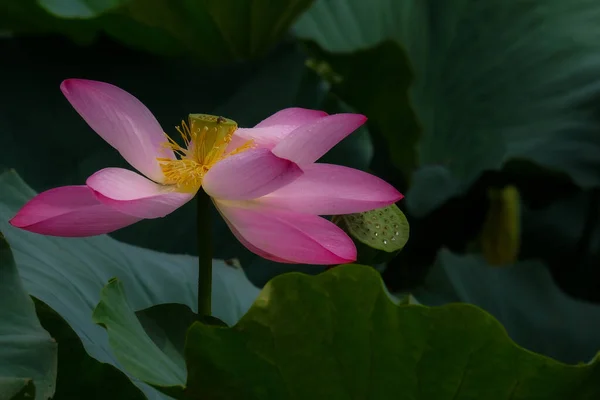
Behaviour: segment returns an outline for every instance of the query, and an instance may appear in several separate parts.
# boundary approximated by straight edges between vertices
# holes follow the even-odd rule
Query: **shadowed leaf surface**
[[[2,233],[3,227],[0,227],[0,398],[4,399],[4,393],[10,393],[6,399],[19,398],[34,393],[36,399],[42,400],[51,397],[55,393],[57,354],[57,344],[43,328],[37,318],[33,302],[25,290],[21,281],[9,243]]]
[[[406,197],[412,213],[424,215],[466,188],[486,170],[497,169],[508,160],[520,158],[569,174],[577,184],[588,187],[600,184],[600,125],[596,112],[600,89],[600,26],[597,22],[600,15],[600,3],[593,0],[578,0],[567,2],[560,0],[495,0],[482,2],[474,0],[452,0],[441,3],[429,0],[410,0],[399,2],[380,0],[367,4],[359,0],[318,0],[296,25],[296,32],[302,38],[314,40],[323,48],[334,54],[368,49],[389,39],[396,41],[405,51],[415,79],[409,90],[410,103],[398,101],[388,106],[389,112],[405,116],[407,107],[412,107],[422,130],[416,157],[421,168],[444,168],[451,180],[457,180],[453,191],[438,191],[438,173],[432,181],[418,170],[413,178],[413,187]],[[387,131],[386,135],[394,154],[402,154],[410,143],[410,133]],[[373,75],[371,84],[375,86],[377,77]]]
[[[495,316],[504,326],[514,341],[528,349],[548,355],[562,361],[574,363],[591,360],[600,348],[600,306],[571,298],[556,286],[547,268],[539,261],[522,261],[500,268],[489,266],[482,257],[474,255],[458,255],[444,249],[438,255],[437,260],[423,287],[414,293],[419,302],[429,305],[439,305],[451,302],[467,302],[481,307]]]
[[[348,399],[376,398],[381,399],[507,399],[521,398],[558,399],[595,399],[599,394],[600,363],[570,366],[522,349],[509,339],[501,325],[490,315],[474,306],[462,304],[430,307],[393,302],[383,288],[378,273],[368,266],[344,265],[314,277],[298,273],[280,275],[267,284],[250,310],[233,328],[211,326],[196,322],[188,331],[185,354],[188,374],[185,392],[188,398],[301,399],[311,398]],[[136,370],[140,378],[157,383],[152,366],[160,367],[161,354],[148,364],[141,363],[157,350],[153,344],[141,337],[140,324],[128,303],[122,285],[114,280],[104,288],[101,301],[95,313],[95,320],[106,326],[114,350]],[[165,389],[174,390],[181,386],[181,368],[170,382],[178,386]],[[136,338],[145,345],[133,347],[127,344]]]
[[[44,33],[61,33],[80,43],[89,43],[100,33],[105,33],[133,48],[164,55],[186,55],[209,64],[219,64],[263,57],[280,41],[296,18],[311,5],[312,0],[280,0],[276,1],[254,0],[206,0],[202,1],[174,0],[21,0],[4,2],[0,6],[0,28],[8,29],[19,34]]]
[[[128,289],[131,303],[135,310],[150,308],[158,304],[177,303],[194,309],[196,305],[197,257],[166,254],[121,243],[105,235],[87,238],[59,238],[34,234],[9,226],[8,221],[26,201],[34,196],[35,192],[24,183],[15,172],[0,173],[0,229],[11,243],[18,271],[22,278],[25,291],[46,304],[59,314],[80,338],[86,352],[98,361],[122,368],[111,351],[105,330],[93,323],[91,317],[94,306],[98,303],[100,290],[111,277],[119,277]],[[213,315],[233,325],[250,306],[259,291],[247,279],[241,269],[230,266],[219,260],[213,260]],[[144,384],[138,382],[150,399],[159,398],[159,394]],[[38,394],[42,389],[37,385]]]

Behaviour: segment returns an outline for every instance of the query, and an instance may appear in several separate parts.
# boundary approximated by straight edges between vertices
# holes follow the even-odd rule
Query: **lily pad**
[[[500,268],[489,266],[480,255],[457,255],[443,248],[438,255],[436,263],[430,272],[423,287],[413,293],[421,304],[432,306],[446,304],[450,302],[467,302],[482,308],[493,315],[503,324],[511,338],[527,349],[550,356],[558,360],[571,363],[586,362],[593,358],[600,349],[600,305],[574,299],[563,293],[553,280],[546,266],[538,261],[522,261]]]
[[[32,379],[22,378],[8,378],[0,377],[0,400],[27,400],[35,398],[35,385]]]
[[[58,345],[58,368],[56,380],[56,391],[54,395],[54,399],[72,399],[103,400],[109,398],[113,400],[143,400],[147,398],[143,393],[131,380],[127,375],[110,363],[103,363],[93,358],[86,352],[80,339],[66,321],[46,304],[34,298],[37,315],[43,327],[47,330]]]
[[[161,350],[145,331],[126,298],[123,284],[116,279],[112,279],[102,291],[99,304],[93,312],[93,321],[107,329],[110,345],[115,355],[127,372],[149,384],[164,391],[174,398],[183,398],[186,375],[185,361],[182,354],[173,353],[169,355]]]
[[[58,17],[67,18],[81,18],[79,19],[92,18],[98,16],[110,10],[126,4],[128,0],[73,0],[66,2],[59,0],[37,0],[37,3],[48,12]]]
[[[316,398],[339,399],[367,398],[388,399],[406,398],[433,399],[476,399],[505,400],[517,398],[564,399],[596,399],[600,394],[600,363],[568,365],[523,349],[510,340],[502,326],[491,315],[473,305],[455,304],[437,307],[393,303],[384,290],[378,273],[368,266],[344,265],[314,277],[298,273],[280,275],[267,284],[250,310],[234,327],[226,328],[194,323],[188,332],[185,355],[187,366],[186,399],[271,399],[276,398],[297,399]],[[155,351],[139,330],[136,318],[119,283],[112,280],[105,288],[94,317],[107,328],[114,351],[123,359],[137,364]],[[161,364],[153,363],[154,371],[136,369],[142,380],[161,374]],[[179,376],[175,386],[164,390],[181,388]],[[162,384],[169,373],[165,369]]]
[[[37,318],[33,302],[24,289],[9,244],[0,231],[0,305],[0,371],[0,399],[7,393],[7,399],[18,398],[28,393],[36,393],[36,399],[47,399],[53,396],[55,389],[57,358],[57,344],[43,328]]]
[[[409,115],[413,110],[422,131],[415,155],[419,168],[443,168],[455,182],[448,186],[465,190],[485,171],[497,169],[512,159],[526,159],[546,168],[567,173],[579,186],[592,187],[600,185],[600,139],[597,133],[600,128],[595,106],[600,95],[600,25],[596,22],[600,12],[600,3],[592,1],[534,0],[449,0],[442,3],[433,0],[377,1],[367,3],[362,0],[317,0],[294,28],[301,38],[315,41],[330,54],[323,59],[359,51],[364,53],[364,64],[378,58],[366,50],[377,45],[383,51],[382,43],[391,39],[406,55],[406,65],[389,74],[358,75],[362,62],[332,70],[343,78],[348,99],[366,96],[365,88],[375,87],[383,81],[402,78],[408,66],[415,77],[408,89],[409,101],[394,101],[384,106],[389,115]],[[418,169],[412,183],[420,189],[406,193],[411,213],[423,215],[433,211],[430,205],[440,205],[459,192],[439,189],[435,181],[416,182],[431,174],[420,174]],[[413,148],[412,132],[389,129],[382,132],[387,138],[395,165],[402,170],[405,150]],[[380,63],[373,63],[374,71]]]
[[[265,56],[282,38],[296,18],[310,6],[312,0],[283,0],[276,2],[265,2],[261,0],[207,0],[199,2],[180,0],[154,0],[149,3],[145,0],[25,0],[1,5],[0,28],[8,27],[18,33],[63,33],[77,40],[77,33],[85,33],[90,40],[97,34],[103,31],[125,44],[134,48],[164,54],[186,54],[206,63],[220,64],[238,60],[253,59]]]
[[[28,199],[36,194],[24,183],[15,172],[0,173],[0,229],[11,243],[17,267],[26,292],[48,305],[62,317],[76,333],[88,354],[97,360],[121,368],[109,347],[105,331],[91,321],[93,307],[98,303],[100,291],[109,278],[117,277],[123,282],[128,291],[131,303],[136,311],[167,303],[178,303],[196,309],[197,257],[165,254],[121,243],[105,235],[88,238],[59,238],[34,234],[9,226],[8,221]],[[259,292],[247,279],[242,270],[215,259],[213,266],[213,315],[230,324],[234,324],[249,307]],[[147,386],[140,383],[148,398],[157,398],[157,393]]]

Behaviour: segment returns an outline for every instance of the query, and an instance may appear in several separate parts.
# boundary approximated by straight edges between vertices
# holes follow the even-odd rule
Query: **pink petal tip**
[[[25,204],[9,222],[12,226],[35,233],[52,236],[73,237],[86,237],[109,233],[139,221],[141,219],[129,215],[123,214],[99,202],[91,189],[86,186],[66,186],[52,189],[39,194]]]

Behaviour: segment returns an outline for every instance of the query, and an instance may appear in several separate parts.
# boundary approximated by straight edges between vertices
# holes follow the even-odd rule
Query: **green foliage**
[[[102,291],[100,298],[100,302],[93,313],[93,320],[107,329],[110,345],[119,362],[127,372],[147,383],[164,391],[171,396],[177,398],[183,397],[186,374],[186,365],[182,355],[178,353],[173,353],[169,356],[159,348],[146,332],[126,299],[123,284],[116,279],[112,279]]]
[[[402,2],[383,0],[375,0],[369,3],[358,0],[316,0],[311,8],[301,16],[295,25],[294,30],[300,38],[314,40],[330,53],[348,53],[365,50],[375,47],[390,37],[396,39],[406,36],[406,31],[418,27],[419,21],[408,21],[404,19],[409,12],[418,11],[417,15],[421,16],[424,8],[419,6],[413,1],[406,1]]]
[[[100,289],[112,277],[118,277],[127,287],[132,306],[137,310],[150,308],[158,304],[177,303],[196,308],[197,257],[163,254],[121,243],[105,235],[89,238],[70,239],[37,235],[12,227],[7,222],[27,200],[36,194],[13,172],[0,173],[0,229],[11,243],[17,265],[26,292],[48,305],[63,318],[81,340],[86,352],[96,360],[121,368],[111,352],[104,331],[91,321],[92,308],[98,302]],[[213,314],[231,324],[235,323],[248,308],[258,293],[258,289],[250,284],[241,270],[228,265],[221,261],[215,261],[213,275]],[[147,395],[155,396],[151,388],[141,385]],[[18,312],[18,308],[9,308],[6,312]],[[69,337],[69,333],[63,331],[61,335]],[[23,330],[17,324],[13,329]],[[42,386],[36,385],[39,394]]]
[[[80,339],[75,332],[64,319],[47,305],[40,301],[34,299],[38,317],[42,325],[51,335],[58,345],[58,367],[57,371],[55,399],[118,400],[142,400],[147,398],[139,388],[134,385],[128,376],[111,364],[101,362],[91,357],[86,351]]]
[[[186,399],[206,398],[221,399],[321,398],[342,399],[371,397],[381,399],[404,397],[430,399],[448,398],[463,399],[481,398],[492,399],[527,398],[562,399],[568,398],[593,399],[600,395],[598,361],[588,365],[569,366],[522,349],[511,341],[502,327],[492,316],[473,306],[456,304],[433,308],[407,304],[395,305],[383,289],[377,273],[371,268],[358,265],[346,265],[335,268],[315,277],[294,273],[279,276],[267,284],[248,313],[232,328],[217,327],[195,322],[188,332],[185,353],[187,368]],[[160,385],[170,383],[177,386],[162,388],[182,398],[180,374],[185,370],[183,366],[169,379],[158,377],[164,358],[147,338],[126,299],[122,284],[113,280],[105,287],[94,317],[107,328],[113,349],[139,378]]]
[[[522,209],[521,258],[526,259],[537,259],[543,261],[550,271],[554,280],[564,292],[573,297],[588,302],[600,303],[600,270],[597,266],[600,253],[600,191],[598,187],[587,191],[581,190],[569,193],[559,200],[544,208],[528,206]]]
[[[413,79],[406,55],[396,42],[387,41],[373,48],[347,54],[329,53],[310,43],[305,46],[313,58],[309,65],[331,84],[331,91],[338,97],[369,117],[369,127],[373,132],[386,138],[390,145],[386,152],[396,167],[409,179],[412,171],[417,165],[416,147],[420,136],[420,130],[410,104],[408,89]],[[324,42],[318,45],[325,46]]]
[[[419,302],[430,306],[456,301],[474,303],[497,317],[520,346],[572,363],[590,360],[599,348],[599,306],[570,299],[554,282],[571,295],[598,302],[600,136],[596,109],[600,80],[600,7],[596,0],[11,0],[0,3],[0,50],[3,55],[0,101],[0,168],[15,168],[38,191],[65,184],[79,184],[101,167],[127,165],[111,147],[90,130],[57,90],[62,78],[77,77],[109,81],[136,95],[155,113],[167,133],[190,112],[224,115],[245,128],[290,105],[339,112],[363,112],[370,120],[321,160],[373,171],[407,193],[406,215],[411,224],[411,240],[388,254],[358,231],[359,263],[388,263],[401,271],[402,282],[424,276],[436,258],[424,285],[416,293]],[[469,305],[447,305],[441,308],[415,305],[410,295],[392,304],[373,269],[355,266],[335,268],[315,278],[292,273],[269,282],[247,315],[237,322],[258,294],[234,262],[215,262],[215,315],[226,322],[199,323],[191,308],[195,307],[195,257],[173,256],[122,244],[106,236],[74,240],[37,236],[10,227],[6,222],[34,194],[13,172],[0,174],[0,224],[13,249],[24,289],[34,297],[42,326],[59,343],[55,398],[600,398],[598,364],[568,366],[517,347],[489,314]],[[191,202],[167,218],[145,221],[115,233],[117,240],[163,252],[195,254],[195,203]],[[238,258],[255,283],[292,269],[314,273],[324,269],[267,262],[243,249],[213,209],[211,224],[216,258]],[[32,372],[13,376],[0,356],[0,398],[40,398],[45,388]],[[496,265],[515,259],[540,259],[492,269],[480,255],[457,255],[471,249],[466,243],[482,234],[483,253]],[[516,186],[523,200],[520,213],[513,198],[494,194],[497,188]],[[294,27],[302,47],[289,41],[278,47],[290,25],[311,3]],[[63,34],[78,44],[40,34]]]
[[[9,0],[0,2],[0,29],[13,33],[20,34],[33,34],[35,35],[53,33],[62,33],[79,44],[88,44],[93,41],[96,36],[98,27],[85,21],[77,20],[61,20],[56,18],[43,9],[38,5],[36,0]]]
[[[516,158],[531,160],[542,166],[568,173],[578,184],[589,187],[600,183],[600,144],[597,118],[589,105],[598,97],[600,86],[599,70],[600,28],[596,21],[600,15],[600,4],[589,0],[566,2],[560,0],[494,1],[453,0],[444,3],[415,0],[400,2],[377,1],[367,5],[359,0],[319,0],[295,28],[300,37],[317,41],[320,46],[332,52],[355,51],[391,39],[399,43],[405,51],[416,80],[409,90],[412,107],[424,132],[417,146],[418,163],[423,169],[442,168],[457,183],[445,185],[455,191],[437,191],[438,174],[416,174],[408,197],[411,210],[420,215],[428,213],[471,184],[486,170],[497,169],[506,161]],[[386,136],[394,154],[403,153],[412,142],[409,134],[395,139],[389,130]],[[407,101],[397,101],[386,108],[388,115],[407,115]],[[329,18],[335,9],[336,18]]]
[[[32,379],[22,378],[10,378],[0,377],[0,400],[26,400],[35,398],[35,386]]]
[[[276,1],[254,0],[206,0],[202,1],[184,0],[76,0],[69,1],[52,0],[11,0],[0,6],[0,27],[19,33],[63,33],[81,42],[90,42],[99,32],[104,32],[127,45],[137,49],[171,55],[190,55],[201,62],[213,64],[264,57],[286,33],[299,14],[309,7],[313,0],[286,0]]]
[[[575,363],[590,360],[598,351],[598,334],[600,330],[600,306],[575,300],[564,293],[556,286],[546,267],[538,261],[522,261],[503,268],[490,267],[482,257],[473,255],[458,255],[444,249],[439,254],[435,265],[422,288],[413,293],[421,303],[429,305],[439,305],[456,302],[465,302],[481,307],[498,318],[513,339],[520,345],[530,350],[542,353],[565,362]]]
[[[80,18],[78,19],[92,18],[119,7],[126,4],[129,0],[73,0],[66,2],[59,0],[37,0],[38,5],[55,16],[63,18]]]
[[[56,343],[42,327],[36,316],[33,302],[24,289],[16,267],[11,249],[0,228],[0,305],[0,371],[0,399],[7,393],[7,399],[18,399],[30,394],[36,394],[36,399],[45,399],[51,397],[55,391],[57,352]]]

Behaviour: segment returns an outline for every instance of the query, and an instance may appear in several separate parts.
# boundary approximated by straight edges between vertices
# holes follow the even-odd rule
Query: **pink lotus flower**
[[[283,109],[250,129],[237,128],[235,122],[219,117],[191,115],[189,126],[184,123],[178,130],[182,135],[185,147],[181,147],[166,135],[152,113],[134,96],[110,84],[88,80],[70,79],[62,83],[61,90],[78,113],[84,118],[91,128],[119,152],[129,164],[143,174],[120,168],[105,168],[87,178],[86,185],[58,187],[39,194],[27,203],[10,222],[14,226],[44,235],[79,237],[108,233],[142,220],[163,217],[190,201],[201,187],[206,191],[236,237],[250,250],[267,259],[289,263],[332,264],[351,262],[356,259],[356,249],[351,239],[336,225],[319,216],[361,212],[392,204],[403,197],[399,192],[381,179],[361,171],[345,167],[315,162],[330,149],[366,121],[365,116],[354,114],[328,115],[324,112],[298,108]]]

